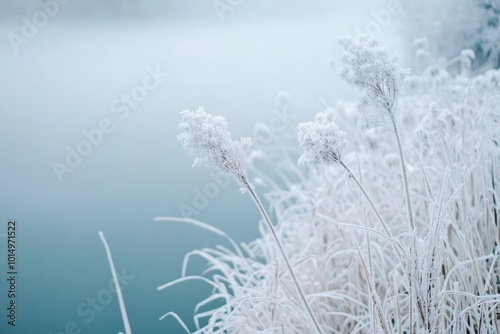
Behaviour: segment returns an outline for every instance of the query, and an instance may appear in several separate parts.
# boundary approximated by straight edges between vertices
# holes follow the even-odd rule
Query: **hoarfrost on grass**
[[[230,175],[241,185],[247,174],[246,167],[247,154],[251,147],[251,138],[242,138],[238,140],[232,140],[228,127],[227,121],[221,116],[215,116],[207,113],[201,106],[195,111],[186,110],[181,113],[182,117],[182,121],[179,126],[180,133],[178,136],[178,140],[189,153],[195,157],[193,166],[197,166],[202,165],[208,168],[212,168],[222,173]]]
[[[298,161],[299,165],[316,164],[332,164],[339,161],[343,150],[347,142],[344,131],[340,130],[334,120],[335,110],[329,107],[325,112],[317,114],[314,121],[299,124],[298,129],[298,136],[299,146],[303,152]]]
[[[343,59],[344,63],[340,75],[346,82],[358,88],[361,94],[358,109],[361,115],[359,126],[363,130],[384,124],[384,117],[388,116],[392,116],[399,92],[405,78],[409,74],[409,70],[401,66],[398,62],[397,56],[391,56],[387,53],[386,49],[378,45],[377,41],[366,36],[361,36],[356,39],[349,37],[344,37],[339,39],[339,44],[344,51]]]
[[[299,143],[303,151],[301,162],[307,164],[323,163],[327,166],[296,169],[286,148],[278,162],[284,187],[253,165],[249,166],[257,179],[264,180],[268,188],[266,198],[277,222],[276,230],[299,282],[322,329],[329,333],[373,333],[379,331],[394,333],[410,332],[410,309],[415,312],[412,320],[414,333],[460,333],[467,329],[472,332],[500,333],[500,273],[498,269],[500,211],[498,205],[499,195],[500,135],[498,97],[500,72],[494,69],[472,77],[451,75],[443,64],[430,64],[428,69],[411,77],[410,84],[416,87],[409,95],[398,97],[400,86],[385,91],[395,96],[378,99],[385,102],[399,99],[399,108],[406,113],[390,113],[400,124],[400,130],[408,138],[401,143],[408,156],[408,177],[413,181],[409,188],[418,232],[412,253],[403,250],[411,245],[412,235],[404,221],[405,198],[402,194],[398,154],[394,152],[393,133],[366,132],[363,138],[352,138],[356,151],[344,152],[347,134],[335,124],[333,108],[318,114],[313,121],[299,125]],[[262,222],[259,226],[261,237],[247,244],[239,244],[231,251],[225,248],[203,249],[195,254],[209,261],[209,270],[204,274],[216,292],[198,305],[196,319],[208,318],[207,325],[197,327],[196,333],[234,333],[263,332],[310,333],[312,329],[296,295],[271,233]],[[363,210],[363,193],[344,181],[352,178],[371,195],[374,210]],[[343,109],[352,109],[352,102],[336,104],[338,123],[347,124],[353,117]],[[258,154],[270,164],[280,147],[261,146]],[[345,165],[357,165],[359,179],[335,166],[330,166],[333,162]],[[225,305],[209,307],[215,298],[222,298]],[[361,87],[362,96],[374,96],[369,87]],[[370,110],[390,114],[379,103]],[[359,252],[351,241],[353,231],[357,233]],[[413,292],[409,293],[408,272],[413,280]],[[418,254],[413,263],[406,260],[411,254]],[[386,223],[382,232],[376,220]],[[400,76],[405,71],[395,70]]]

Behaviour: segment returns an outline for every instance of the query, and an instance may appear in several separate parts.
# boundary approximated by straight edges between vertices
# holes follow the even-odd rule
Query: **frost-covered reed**
[[[198,304],[195,310],[196,333],[394,333],[500,333],[500,70],[491,70],[473,77],[467,70],[471,64],[462,65],[464,74],[451,75],[443,63],[431,64],[421,72],[412,75],[372,39],[342,39],[340,43],[345,52],[343,78],[360,89],[361,99],[356,103],[342,102],[320,114],[312,121],[299,125],[300,165],[312,165],[299,169],[295,159],[297,152],[283,147],[281,157],[275,158],[276,147],[260,147],[250,164],[246,154],[250,148],[248,139],[231,140],[225,120],[202,111],[184,112],[179,141],[197,157],[196,162],[232,175],[254,200],[264,218],[259,224],[260,237],[249,243],[238,244],[221,231],[192,219],[182,219],[226,238],[228,245],[198,250],[187,255],[181,278],[159,288],[173,288],[177,283],[192,279],[202,280],[213,288],[213,294]],[[187,276],[185,269],[193,254],[207,260],[208,269],[199,275]],[[255,164],[255,160],[275,167],[280,180],[274,180]],[[266,210],[255,192],[251,180],[265,190]],[[176,318],[187,333],[191,331],[173,311],[165,314]],[[361,117],[356,130],[352,114]],[[272,224],[268,212],[272,212],[276,225]],[[474,58],[464,57],[464,62]]]

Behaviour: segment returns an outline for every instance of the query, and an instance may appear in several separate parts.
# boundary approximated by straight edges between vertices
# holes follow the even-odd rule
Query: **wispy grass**
[[[112,277],[116,292],[119,304],[120,312],[125,330],[125,334],[132,334],[132,333],[128,317],[124,300],[120,286],[120,282],[118,278],[112,257],[111,251],[108,244],[103,232],[101,230],[98,234],[105,249],[108,262],[111,271]]]
[[[493,70],[471,77],[468,71],[452,77],[445,65],[435,65],[409,77],[402,87],[399,82],[407,72],[393,62],[377,44],[361,40],[353,43],[343,40],[343,46],[353,56],[374,52],[373,64],[360,63],[371,81],[368,87],[351,72],[344,74],[350,82],[361,86],[361,101],[358,106],[365,132],[357,131],[352,124],[352,104],[346,102],[337,104],[336,124],[346,125],[343,133],[333,122],[333,113],[320,114],[318,126],[311,124],[302,126],[301,148],[309,150],[303,161],[313,162],[313,166],[300,169],[290,157],[296,153],[282,147],[280,156],[275,156],[280,147],[263,147],[253,158],[279,167],[277,181],[250,163],[249,170],[256,180],[248,177],[239,146],[244,141],[238,141],[211,157],[208,165],[228,170],[254,199],[264,217],[258,226],[260,237],[249,243],[238,244],[223,232],[198,221],[181,219],[217,234],[226,239],[230,247],[222,246],[194,251],[185,256],[181,278],[158,288],[165,289],[187,280],[200,280],[213,287],[213,294],[195,307],[195,333],[376,333],[500,333],[500,185],[500,70]],[[186,266],[193,256],[201,257],[209,264],[206,270],[194,276],[186,276]],[[251,181],[266,189],[267,210],[258,198]],[[170,316],[178,320],[184,331],[190,330],[174,312],[168,312],[162,318]],[[381,63],[386,70],[382,75],[370,72],[380,70]],[[211,145],[199,150],[218,151]],[[239,158],[236,164],[227,159],[231,156]],[[174,218],[157,218],[171,222]],[[352,143],[346,147],[345,137]]]

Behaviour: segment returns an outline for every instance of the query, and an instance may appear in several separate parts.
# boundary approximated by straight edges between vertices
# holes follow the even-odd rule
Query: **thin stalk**
[[[371,274],[372,272],[373,274],[373,263],[372,259],[371,248],[370,235],[368,234],[366,238],[367,242],[367,246],[368,266]],[[356,155],[357,167],[358,172],[359,182],[362,186],[363,179],[362,178],[361,168],[360,166],[359,155]],[[362,207],[363,211],[363,218],[365,226],[368,227],[366,208],[363,204],[361,197],[360,199],[360,206]],[[371,322],[371,332],[375,333],[375,326],[374,322]],[[373,303],[370,303],[370,314],[373,314],[374,310]]]
[[[401,140],[397,126],[393,115],[391,113],[391,119],[396,139],[398,150],[399,157],[400,161],[400,165],[402,173],[403,184],[405,193],[409,223],[411,231],[416,231],[413,215],[413,211],[411,203],[410,196],[408,181],[406,166],[404,161],[404,157]]]
[[[362,267],[364,271],[367,282],[369,287],[371,300],[377,316],[380,326],[385,334],[390,334],[389,327],[384,314],[382,310],[381,301],[379,296],[377,292],[366,263],[362,255],[357,241],[353,238],[357,251],[361,261]]]
[[[102,231],[100,231],[99,236],[104,246],[109,264],[111,271],[113,280],[115,287],[118,300],[125,331],[126,334],[132,334],[131,328],[129,322],[125,305],[120,285],[113,261],[110,249]]]
[[[408,274],[409,292],[409,305],[410,334],[413,334],[413,314],[414,310],[413,305],[413,291],[416,289],[415,279],[417,273],[416,262],[417,257],[418,257],[416,245],[416,227],[414,221],[409,188],[408,179],[401,139],[392,110],[389,110],[390,118],[392,123],[397,145],[400,164],[407,207],[407,211],[410,229],[410,245],[409,264],[410,266]],[[417,304],[420,306],[420,302],[415,292]],[[423,314],[420,312],[421,320],[424,320]]]
[[[399,242],[395,239],[394,238],[387,225],[385,221],[381,215],[368,194],[362,185],[356,177],[351,171],[343,162],[344,161],[339,160],[338,162],[342,165],[349,175],[355,182],[363,194],[375,213],[378,219],[385,231],[388,237],[396,242],[396,243],[401,250],[403,249]],[[399,256],[402,257],[402,255],[399,251],[397,247],[396,249],[397,251]]]
[[[246,178],[242,178],[242,182],[249,192],[254,202],[258,208],[261,214],[268,226],[271,231],[277,245],[287,267],[289,271],[293,281],[303,302],[310,317],[313,322],[316,329],[319,334],[323,334],[323,333],[316,319],[301,287],[292,268],[291,264],[286,254],[282,244],[279,239],[276,231],[271,221],[258,196],[253,187]]]

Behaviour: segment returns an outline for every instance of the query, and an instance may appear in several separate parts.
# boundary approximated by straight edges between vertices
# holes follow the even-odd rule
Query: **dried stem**
[[[319,334],[323,334],[318,322],[313,313],[311,308],[301,287],[294,272],[289,259],[285,252],[284,248],[278,237],[277,233],[271,221],[258,196],[253,187],[247,179],[244,176],[241,181],[242,183],[249,192],[254,202],[258,208],[261,214],[272,233],[273,236],[286,265],[289,272],[307,311],[316,329]]]
[[[402,257],[402,255],[399,250],[403,250],[403,248],[397,240],[392,235],[385,221],[381,215],[368,194],[362,185],[357,178],[351,171],[343,162],[344,161],[339,160],[338,162],[342,165],[349,175],[355,182],[363,194],[375,213],[378,219],[385,231],[388,237],[395,242],[398,247],[396,249],[399,256]]]
[[[99,237],[100,237],[105,249],[108,261],[111,271],[113,280],[115,287],[118,300],[121,314],[126,334],[132,334],[131,328],[129,322],[123,297],[121,290],[120,285],[113,261],[110,249],[102,231],[99,231]]]

